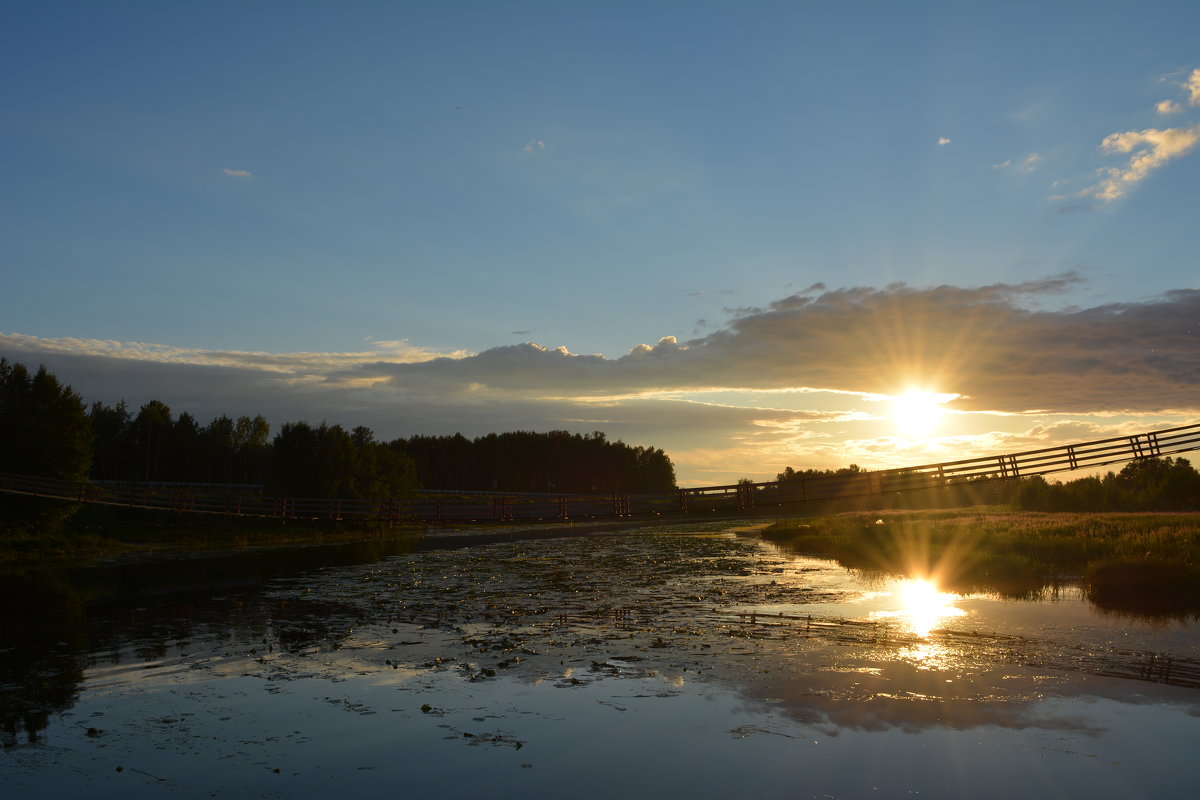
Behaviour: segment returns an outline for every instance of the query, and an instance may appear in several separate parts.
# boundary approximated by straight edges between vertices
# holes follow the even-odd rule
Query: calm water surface
[[[0,664],[0,797],[394,797],[437,794],[484,797],[728,797],[851,798],[925,797],[1192,798],[1200,771],[1193,749],[1200,733],[1200,638],[1195,620],[1127,617],[1095,609],[1069,587],[1036,601],[940,595],[913,581],[852,573],[830,562],[786,554],[742,531],[679,529],[416,552],[407,547],[325,548],[10,578],[1,591]]]

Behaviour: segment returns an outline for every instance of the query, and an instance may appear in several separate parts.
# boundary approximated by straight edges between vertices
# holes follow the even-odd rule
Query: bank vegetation
[[[1200,512],[1028,512],[996,507],[918,511],[854,512],[779,522],[763,530],[762,536],[794,553],[829,558],[849,568],[934,579],[948,592],[993,592],[1012,597],[1033,597],[1055,586],[1078,581],[1088,598],[1102,606],[1151,612],[1200,613]]]

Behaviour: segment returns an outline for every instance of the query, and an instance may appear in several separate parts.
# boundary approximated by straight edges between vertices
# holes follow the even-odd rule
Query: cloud
[[[1193,70],[1189,77],[1183,85],[1187,91],[1189,96],[1188,98],[1189,104],[1195,106],[1200,105],[1200,67]]]
[[[532,139],[522,147],[522,151],[526,153],[531,154],[545,150],[546,146],[544,140]]]
[[[718,295],[732,295],[736,294],[736,290],[732,289],[713,289],[711,290],[697,290],[685,293],[687,297],[696,297],[715,294]]]
[[[992,169],[1005,169],[1012,168],[1019,172],[1026,173],[1030,173],[1036,170],[1040,162],[1043,160],[1041,155],[1035,152],[1028,155],[1014,164],[1011,159],[992,165]]]
[[[937,139],[937,146],[944,146],[951,143],[953,141],[949,138],[944,137]]]
[[[1168,115],[1178,113],[1182,110],[1182,105],[1176,101],[1168,100],[1163,100],[1156,104],[1156,111],[1161,115]]]
[[[225,168],[221,171],[226,175],[236,177],[252,177],[252,173],[243,169],[235,169]]]
[[[108,357],[150,363],[252,369],[268,373],[292,376],[321,373],[385,359],[399,363],[427,360],[436,357],[460,358],[469,355],[466,351],[444,352],[409,345],[406,340],[370,340],[371,351],[344,353],[301,352],[277,354],[252,351],[226,351],[185,348],[160,344],[80,338],[41,338],[14,333],[10,334],[0,333],[0,351],[18,353],[51,352],[83,357]]]
[[[372,352],[275,354],[231,351],[197,351],[158,345],[0,334],[0,350],[13,358],[56,354],[173,366],[256,371],[263,379],[340,389],[368,386],[385,388],[399,397],[463,398],[469,396],[544,398],[654,396],[726,389],[741,391],[835,391],[860,395],[892,393],[915,379],[964,396],[963,408],[1017,412],[1032,408],[1073,411],[1191,407],[1200,381],[1200,290],[1181,289],[1151,301],[1055,311],[1032,310],[1033,306],[1077,287],[1083,279],[1067,274],[1037,281],[966,288],[943,286],[920,289],[898,283],[884,288],[852,287],[784,298],[763,309],[748,309],[712,334],[688,342],[665,336],[653,345],[639,344],[618,358],[573,353],[567,348],[528,343],[494,347],[476,354],[440,353],[398,342],[375,342]]]
[[[381,438],[462,432],[469,437],[504,430],[604,430],[612,437],[689,455],[676,462],[683,481],[724,483],[731,469],[758,476],[789,465],[838,466],[852,461],[869,466],[892,466],[1022,448],[1047,446],[1073,429],[1052,427],[1068,417],[1096,420],[1097,415],[1184,415],[1178,425],[1200,418],[1200,289],[1180,289],[1144,302],[1047,309],[1084,282],[1070,273],[1034,281],[973,286],[812,288],[759,308],[740,310],[711,333],[689,341],[667,336],[613,359],[529,342],[472,353],[440,352],[399,341],[373,342],[365,353],[273,353],[197,350],[154,344],[0,334],[0,355],[32,365],[43,363],[90,402],[128,399],[134,409],[153,398],[204,420],[220,414],[264,414],[274,425],[299,419],[372,427]],[[1007,434],[982,431],[922,449],[901,449],[879,431],[880,399],[912,384],[959,395],[950,410],[996,420],[1036,413],[1046,430],[1020,440],[1017,427]]]
[[[1079,192],[1079,196],[1093,196],[1100,200],[1108,202],[1123,197],[1132,186],[1172,159],[1185,155],[1200,141],[1200,124],[1189,128],[1151,129],[1110,134],[1101,142],[1101,150],[1107,153],[1131,154],[1128,163],[1122,168],[1111,167],[1100,170],[1101,181]]]
[[[1180,290],[1155,301],[1059,311],[1033,311],[1029,305],[1058,295],[1080,283],[1078,276],[1066,275],[1040,281],[969,288],[943,286],[925,289],[896,285],[882,289],[849,288],[781,299],[766,309],[746,312],[710,335],[684,343],[667,336],[654,345],[641,344],[616,360],[529,343],[493,348],[470,357],[401,364],[363,364],[346,374],[386,379],[394,387],[435,386],[446,396],[460,395],[470,384],[501,394],[616,395],[706,391],[721,387],[745,391],[789,388],[889,394],[914,381],[932,383],[940,390],[965,395],[961,408],[1018,412],[1030,409],[1082,411],[1196,406],[1191,394],[1200,385],[1200,350],[1197,345],[1200,290]]]

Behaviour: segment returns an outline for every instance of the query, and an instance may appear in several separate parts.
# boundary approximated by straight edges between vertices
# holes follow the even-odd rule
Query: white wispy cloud
[[[444,352],[410,345],[406,340],[370,340],[371,350],[358,352],[317,352],[271,353],[258,351],[210,350],[151,343],[79,338],[43,338],[14,333],[0,333],[0,351],[18,352],[53,352],[77,356],[125,359],[153,363],[212,367],[247,368],[288,375],[320,374],[357,365],[386,361],[390,363],[410,363],[437,358],[462,358],[471,355],[465,351]]]
[[[1189,95],[1189,104],[1195,106],[1200,104],[1200,68],[1196,68],[1192,72],[1184,84],[1184,87],[1187,91]]]
[[[942,137],[937,140],[937,146],[944,146],[952,143],[952,139],[946,137]]]
[[[531,154],[545,150],[546,146],[545,142],[543,140],[535,139],[531,139],[527,144],[522,147],[523,152]]]
[[[1163,100],[1156,104],[1155,108],[1158,114],[1163,115],[1169,115],[1181,112],[1183,108],[1181,104],[1172,100]]]
[[[253,175],[251,172],[243,169],[235,169],[225,168],[221,171],[226,175],[236,177],[252,177]]]
[[[1018,172],[1027,173],[1035,171],[1040,163],[1043,159],[1041,155],[1037,153],[1030,153],[1030,154],[1014,163],[1011,159],[992,165],[992,169],[1006,169],[1011,168]]]
[[[1108,136],[1101,142],[1100,149],[1106,153],[1131,154],[1128,163],[1122,167],[1108,167],[1099,171],[1101,181],[1079,192],[1079,196],[1092,196],[1106,202],[1122,198],[1132,186],[1172,159],[1185,155],[1200,141],[1200,124],[1186,128],[1152,129],[1115,133]]]

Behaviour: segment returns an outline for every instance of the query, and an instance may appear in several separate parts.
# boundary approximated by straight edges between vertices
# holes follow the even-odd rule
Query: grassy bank
[[[1079,579],[1088,597],[1103,607],[1200,612],[1200,513],[1060,513],[1018,512],[989,508],[922,512],[849,513],[775,524],[763,531],[762,536],[794,552],[832,558],[847,567],[902,574],[936,576],[947,590],[960,592],[987,591],[1013,596],[1031,595],[1061,580]]]
[[[139,511],[134,512],[117,508],[89,507],[77,511],[66,524],[35,529],[10,529],[0,533],[0,566],[48,563],[86,563],[122,556],[163,554],[256,547],[355,541],[405,536],[424,530],[425,526],[390,526],[378,523],[291,519],[285,523],[281,520]]]

